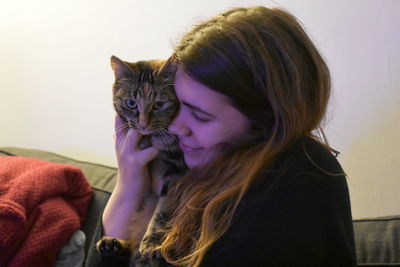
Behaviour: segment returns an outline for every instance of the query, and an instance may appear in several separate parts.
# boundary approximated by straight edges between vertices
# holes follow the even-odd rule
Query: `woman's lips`
[[[202,149],[200,148],[195,148],[188,146],[181,142],[179,144],[181,148],[184,152],[192,152],[197,151]]]

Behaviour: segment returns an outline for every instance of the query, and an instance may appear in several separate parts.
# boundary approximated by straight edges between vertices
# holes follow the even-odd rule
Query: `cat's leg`
[[[156,207],[158,202],[158,198],[152,194],[146,196],[143,207],[143,210],[136,215],[132,220],[130,226],[128,230],[129,234],[129,238],[126,240],[118,239],[114,237],[104,236],[101,240],[97,242],[96,247],[102,256],[111,257],[130,258],[131,255],[138,250],[140,242],[148,227],[149,222],[154,215],[154,210]]]
[[[167,222],[168,218],[167,213],[165,209],[166,195],[159,198],[158,204],[155,211],[148,228],[140,244],[139,251],[140,251],[141,259],[147,260],[161,258],[157,250],[153,255],[153,249],[161,244],[162,234],[158,230],[163,228]],[[137,265],[140,266],[142,265]]]

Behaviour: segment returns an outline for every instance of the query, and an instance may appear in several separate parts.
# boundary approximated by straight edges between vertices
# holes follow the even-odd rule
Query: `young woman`
[[[257,6],[250,8],[237,8],[224,12],[197,26],[183,37],[169,61],[177,65],[175,88],[181,109],[168,129],[178,137],[189,172],[170,188],[167,195],[176,206],[172,216],[163,230],[163,238],[156,250],[163,257],[157,264],[166,266],[356,266],[349,193],[343,170],[334,156],[335,151],[326,144],[322,129],[322,125],[330,94],[330,76],[325,62],[296,19],[285,11]],[[158,154],[155,148],[137,149],[141,134],[134,132],[126,143],[116,142],[119,173],[117,185],[103,214],[102,229],[105,235],[121,239],[127,238],[131,229],[145,227],[148,219],[131,226],[131,217],[149,218],[153,214],[156,197],[146,198],[149,192],[159,192],[160,185],[153,185],[146,165]],[[99,259],[88,259],[92,262]]]

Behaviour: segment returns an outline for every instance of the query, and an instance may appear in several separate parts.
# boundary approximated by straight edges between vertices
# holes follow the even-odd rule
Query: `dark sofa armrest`
[[[395,216],[389,216],[372,218],[358,219],[353,220],[358,266],[400,266],[400,215]]]

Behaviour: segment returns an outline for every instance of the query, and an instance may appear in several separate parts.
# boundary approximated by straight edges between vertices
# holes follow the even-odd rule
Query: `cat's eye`
[[[135,109],[137,106],[136,102],[133,100],[128,99],[124,101],[126,102],[125,103],[127,107],[131,109]]]
[[[165,105],[167,103],[164,102],[158,101],[154,103],[154,108],[158,110],[162,109]]]

